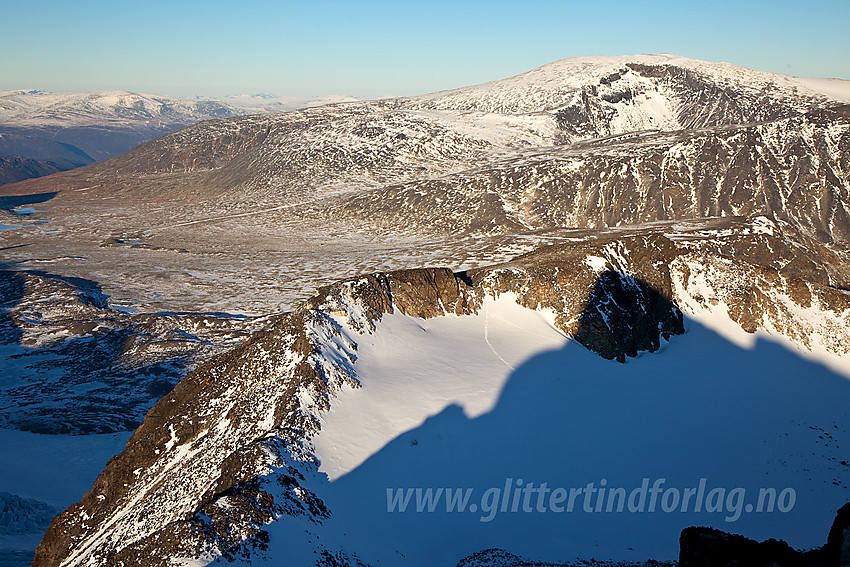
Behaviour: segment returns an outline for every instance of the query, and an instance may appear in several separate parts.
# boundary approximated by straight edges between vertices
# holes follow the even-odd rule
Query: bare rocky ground
[[[302,215],[285,216],[259,212],[228,218],[200,213],[188,218],[163,205],[162,210],[121,206],[98,210],[98,216],[72,214],[69,219],[63,209],[47,202],[35,206],[45,211],[24,217],[5,215],[6,223],[24,224],[24,228],[0,232],[4,261],[17,269],[40,269],[99,281],[114,304],[144,311],[219,311],[249,315],[268,314],[292,309],[311,294],[314,289],[342,277],[406,267],[442,265],[463,269],[506,260],[546,241],[546,235],[510,235],[494,237],[403,235],[375,232],[354,223],[312,221]]]

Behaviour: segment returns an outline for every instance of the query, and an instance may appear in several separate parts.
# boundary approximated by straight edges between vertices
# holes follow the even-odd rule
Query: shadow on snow
[[[850,498],[850,471],[843,458],[850,443],[847,426],[850,409],[850,381],[772,340],[758,339],[752,349],[741,348],[693,320],[686,320],[687,334],[657,343],[658,354],[643,353],[623,364],[601,358],[570,339],[563,347],[529,358],[510,375],[493,410],[471,419],[459,405],[450,405],[390,442],[355,469],[316,491],[334,512],[324,527],[337,535],[342,549],[403,550],[414,564],[453,564],[465,555],[496,546],[530,558],[565,561],[575,557],[623,560],[676,559],[680,530],[689,525],[710,525],[756,538],[780,537],[801,548],[820,545],[837,509]],[[646,479],[665,479],[662,488],[678,488],[680,496],[706,478],[706,490],[746,488],[745,503],[756,503],[760,488],[793,489],[797,497],[792,511],[745,513],[731,523],[737,503],[718,512],[680,511],[662,512],[659,500],[655,512],[614,511],[584,512],[584,494],[576,499],[572,512],[538,511],[536,492],[531,495],[532,512],[507,509],[493,514],[481,499],[489,488],[517,490],[519,481],[549,488],[622,487],[629,493]],[[447,513],[444,495],[433,512],[415,512],[415,493],[406,512],[388,512],[387,490],[474,489],[469,502],[479,509]],[[624,303],[622,312],[631,325],[648,314],[639,305]],[[596,333],[599,316],[591,313],[587,318]],[[368,395],[369,377],[364,375],[361,395]],[[596,509],[598,491],[589,502]],[[464,379],[464,368],[458,367],[458,379]]]

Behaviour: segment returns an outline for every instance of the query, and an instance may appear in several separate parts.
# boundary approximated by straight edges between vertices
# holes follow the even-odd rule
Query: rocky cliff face
[[[554,325],[602,357],[624,361],[642,351],[656,351],[662,341],[684,331],[680,304],[697,311],[707,303],[724,304],[732,318],[749,330],[766,329],[804,343],[806,337],[833,336],[823,347],[837,356],[847,353],[848,295],[835,285],[847,278],[836,256],[789,225],[781,227],[763,219],[729,219],[682,226],[658,226],[584,238],[542,249],[503,265],[457,273],[444,269],[406,270],[357,278],[323,288],[300,309],[280,317],[239,347],[203,363],[157,403],[119,456],[111,460],[89,494],[54,520],[37,553],[34,565],[172,565],[184,560],[248,553],[265,545],[263,524],[302,516],[320,522],[333,512],[304,482],[317,472],[309,441],[319,426],[317,415],[334,407],[335,394],[344,383],[357,387],[357,345],[340,332],[342,324],[361,333],[372,333],[385,314],[397,312],[424,319],[477,312],[483,297],[512,293],[520,305],[554,312]]]
[[[804,551],[793,550],[786,542],[773,539],[761,542],[709,528],[688,528],[680,535],[680,547],[679,566],[684,567],[708,567],[774,565],[778,567],[801,566],[824,567],[838,567],[846,565],[850,560],[848,553],[850,538],[850,503],[839,509],[828,536],[827,543],[820,548]]]

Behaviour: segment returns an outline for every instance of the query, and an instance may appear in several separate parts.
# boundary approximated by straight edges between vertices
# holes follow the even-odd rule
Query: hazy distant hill
[[[136,94],[122,91],[106,91],[90,93],[49,93],[41,91],[13,91],[0,93],[0,154],[38,160],[49,164],[50,168],[34,168],[24,169],[10,165],[9,159],[0,164],[0,180],[5,179],[9,182],[22,179],[24,174],[35,177],[59,170],[67,170],[121,154],[143,142],[188,125],[207,119],[231,117],[248,112],[234,106],[214,101],[188,101],[161,96]]]

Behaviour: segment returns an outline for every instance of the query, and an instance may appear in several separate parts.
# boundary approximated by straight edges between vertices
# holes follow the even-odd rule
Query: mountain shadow
[[[37,204],[49,201],[56,196],[59,192],[46,192],[42,193],[23,195],[14,195],[0,196],[0,209],[10,211],[18,207],[25,205]]]
[[[849,442],[850,380],[776,341],[759,337],[751,348],[742,348],[694,320],[686,318],[668,301],[652,293],[649,285],[611,274],[601,276],[578,332],[583,341],[566,339],[562,347],[532,356],[510,372],[491,411],[472,417],[462,403],[447,402],[443,409],[392,440],[352,470],[314,490],[333,512],[331,518],[312,530],[328,548],[366,561],[405,554],[405,565],[449,565],[485,549],[500,548],[537,562],[595,558],[621,561],[676,560],[681,529],[694,525],[714,526],[760,539],[779,536],[800,549],[820,545],[837,508],[848,499],[849,468],[844,456]],[[791,509],[749,512],[745,506],[755,504],[762,487],[781,493],[796,495]],[[661,481],[654,508],[631,512],[619,496]],[[524,488],[545,486],[548,498],[561,487],[567,495],[558,512],[547,498],[540,506],[537,491],[525,502]],[[446,490],[471,490],[464,512],[447,511]],[[414,491],[406,511],[389,511],[389,491]],[[432,511],[416,511],[417,492],[441,493]],[[459,359],[447,371],[463,381],[475,380],[474,370]],[[701,486],[714,500],[703,498],[697,510],[695,496],[684,511],[684,491]],[[368,374],[360,375],[362,386],[347,401],[374,395]],[[662,499],[668,488],[680,496],[675,505],[665,512]],[[610,354],[638,355],[623,365],[593,352]],[[567,512],[572,489],[582,489]],[[455,356],[463,356],[464,344],[458,344]]]
[[[667,340],[673,335],[683,334],[684,330],[682,314],[670,299],[645,281],[608,268],[599,274],[579,319],[574,339],[581,344],[606,359],[615,359],[619,362],[625,362],[626,357],[636,357],[640,351],[654,352],[660,348],[662,339]]]

